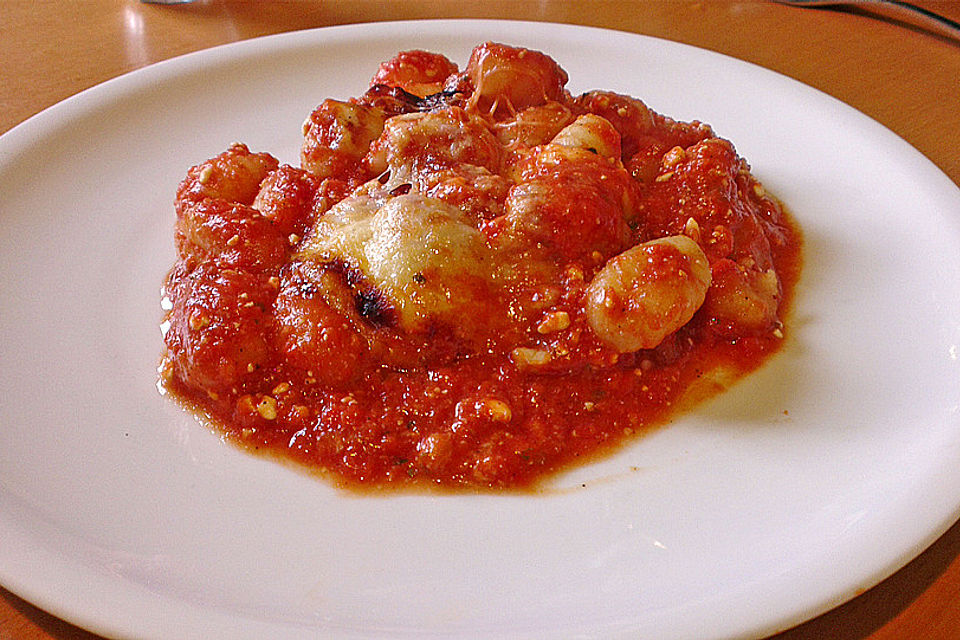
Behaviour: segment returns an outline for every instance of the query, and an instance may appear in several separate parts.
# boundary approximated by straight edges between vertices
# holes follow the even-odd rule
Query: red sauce
[[[789,297],[800,270],[800,236],[775,199],[766,195],[732,145],[701,123],[680,123],[653,112],[637,99],[599,91],[575,97],[565,91],[566,73],[544,54],[488,43],[477,48],[464,71],[437,53],[405,52],[380,66],[367,93],[350,101],[325,100],[307,120],[301,167],[282,166],[270,156],[238,145],[191,169],[178,190],[176,236],[179,258],[164,287],[168,305],[161,382],[172,394],[203,414],[229,439],[252,449],[271,451],[328,474],[344,487],[526,488],[574,463],[608,452],[763,363],[783,342]]]

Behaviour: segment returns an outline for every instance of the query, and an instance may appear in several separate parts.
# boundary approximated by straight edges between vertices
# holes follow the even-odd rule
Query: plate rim
[[[329,26],[268,35],[220,45],[176,56],[129,72],[94,85],[29,117],[0,136],[0,152],[12,146],[16,152],[33,137],[41,138],[45,130],[95,108],[97,104],[119,100],[143,90],[143,84],[157,76],[176,75],[190,71],[197,61],[213,59],[210,64],[219,65],[253,54],[266,44],[268,56],[286,48],[294,49],[303,44],[317,45],[327,33],[351,34],[372,31],[379,32],[379,37],[400,37],[388,32],[398,26],[409,27],[427,23],[456,30],[459,25],[481,26],[491,24],[603,33],[613,32],[631,39],[637,38],[702,52],[771,74],[839,104],[880,127],[936,170],[960,194],[960,189],[935,165],[902,138],[872,118],[824,92],[774,70],[725,54],[679,42],[631,32],[597,27],[546,22],[487,19],[438,19],[404,20]],[[746,631],[768,634],[791,627],[846,602],[863,590],[874,586],[900,569],[939,538],[960,519],[960,503],[953,512],[943,518],[941,524],[922,540],[875,572],[869,585],[849,584],[820,599],[821,604],[767,626]],[[64,619],[103,635],[125,635],[132,632],[138,636],[149,637],[149,630],[127,626],[115,626],[64,601],[32,586],[30,580],[19,580],[7,570],[0,552],[0,583],[11,592]],[[0,171],[16,160],[17,152],[4,159],[0,158]],[[12,530],[5,518],[6,512],[0,509],[0,530]],[[0,499],[4,498],[0,486]]]

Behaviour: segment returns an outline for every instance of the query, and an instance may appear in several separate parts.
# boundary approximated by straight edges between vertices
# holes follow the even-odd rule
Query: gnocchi
[[[174,234],[178,257],[164,284],[162,387],[213,419],[227,438],[251,448],[273,451],[328,473],[339,483],[355,488],[414,485],[474,489],[524,488],[666,421],[698,380],[710,380],[712,372],[744,374],[760,366],[787,338],[786,313],[801,261],[800,232],[729,142],[701,122],[679,122],[650,109],[641,99],[600,89],[572,96],[564,69],[545,53],[488,41],[475,48],[463,69],[438,52],[406,51],[372,69],[372,82],[354,98],[324,98],[305,120],[298,167],[238,143],[189,169],[176,194]]]

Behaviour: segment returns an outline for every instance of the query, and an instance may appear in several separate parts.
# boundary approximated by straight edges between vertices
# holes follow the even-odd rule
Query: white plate
[[[0,582],[40,606],[100,633],[147,638],[484,637],[725,637],[770,634],[832,607],[884,578],[922,550],[960,516],[960,362],[960,192],[921,155],[879,125],[827,96],[766,70],[704,51],[636,35],[546,24],[438,21],[341,27],[253,40],[168,61],[96,87],[48,110],[0,137],[0,309]],[[783,354],[730,392],[610,458],[562,477],[557,491],[537,496],[428,496],[350,497],[297,471],[235,451],[156,393],[153,379],[160,348],[158,290],[172,261],[172,193],[189,165],[218,153],[236,138],[295,163],[302,120],[321,99],[362,93],[378,62],[405,48],[438,49],[463,64],[472,46],[489,38],[548,51],[569,71],[573,92],[602,87],[638,95],[656,110],[681,119],[701,118],[734,142],[767,186],[789,204],[806,233],[806,268],[798,292],[791,340]]]

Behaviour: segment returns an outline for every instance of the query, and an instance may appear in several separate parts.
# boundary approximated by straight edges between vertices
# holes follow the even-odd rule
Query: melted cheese
[[[382,205],[370,195],[352,196],[339,204],[320,220],[301,247],[301,258],[325,261],[341,261],[360,271],[395,308],[400,329],[413,332],[422,331],[437,323],[452,327],[460,336],[469,337],[489,327],[472,327],[469,318],[478,316],[481,308],[490,303],[494,288],[493,259],[481,233],[465,222],[461,210],[439,200],[413,193],[387,199]]]

